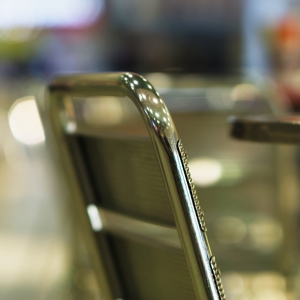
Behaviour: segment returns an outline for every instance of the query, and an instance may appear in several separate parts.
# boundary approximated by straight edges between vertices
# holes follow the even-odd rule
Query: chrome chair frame
[[[204,216],[188,168],[187,157],[181,141],[178,136],[168,109],[153,86],[142,76],[132,73],[109,73],[107,74],[82,74],[57,77],[49,84],[48,116],[59,152],[66,177],[72,190],[72,197],[80,215],[79,221],[87,236],[87,242],[93,258],[94,265],[104,298],[108,300],[112,300],[117,298],[114,287],[108,279],[104,266],[105,256],[98,253],[98,247],[88,215],[86,205],[83,200],[86,195],[83,191],[74,166],[74,154],[70,149],[69,136],[76,134],[77,127],[76,118],[72,104],[71,97],[92,97],[109,96],[129,98],[135,105],[140,113],[148,130],[163,176],[173,211],[177,230],[190,272],[197,300],[209,300],[226,299],[221,280],[221,275],[211,251],[207,238],[207,230],[204,220]]]

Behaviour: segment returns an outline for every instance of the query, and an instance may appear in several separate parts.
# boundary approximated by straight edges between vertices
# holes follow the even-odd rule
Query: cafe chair
[[[70,207],[76,214],[76,226],[80,227],[93,262],[94,268],[104,300],[193,300],[225,300],[226,296],[221,282],[221,274],[208,242],[204,215],[188,167],[188,158],[166,105],[152,85],[142,76],[132,73],[106,73],[102,74],[83,74],[60,76],[53,79],[48,88],[47,116],[51,129],[49,141],[55,150],[71,197]]]

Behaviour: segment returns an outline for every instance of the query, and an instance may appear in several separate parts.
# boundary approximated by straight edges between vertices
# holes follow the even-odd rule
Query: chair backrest
[[[153,87],[145,78],[133,73],[116,73],[66,76],[58,77],[51,82],[49,89],[48,113],[61,160],[70,188],[78,216],[78,223],[84,230],[104,299],[136,299],[140,300],[157,299],[163,300],[186,299],[226,299],[215,258],[212,254],[208,243],[204,218],[187,164],[187,157],[168,110],[163,101]],[[139,113],[132,113],[130,107],[125,105],[129,98]],[[88,105],[92,103],[101,103],[98,105]],[[88,98],[88,102],[82,99]]]

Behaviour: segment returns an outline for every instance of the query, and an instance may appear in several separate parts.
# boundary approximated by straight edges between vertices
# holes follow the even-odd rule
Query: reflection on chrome
[[[94,231],[101,231],[103,226],[101,218],[97,208],[95,205],[92,204],[87,206],[87,210],[88,214],[92,227]]]
[[[218,182],[221,178],[222,177],[223,169],[221,163],[217,160],[213,158],[203,157],[201,158],[197,158],[190,161],[189,160],[189,165],[190,171],[192,175],[193,180],[196,186],[205,187],[207,187],[213,185]]]
[[[9,118],[9,122],[10,128],[14,137],[19,141],[25,144],[30,145],[38,144],[45,141],[45,136],[44,131],[38,111],[36,103],[34,97],[29,96],[27,97],[21,98],[15,101],[10,110],[8,114]]]

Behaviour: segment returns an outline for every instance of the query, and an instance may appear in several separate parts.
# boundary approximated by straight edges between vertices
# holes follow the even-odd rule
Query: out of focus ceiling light
[[[62,1],[58,0],[47,1],[33,0],[0,0],[0,30],[8,30],[13,28],[56,27],[74,27],[88,25],[94,22],[104,8],[104,0],[66,0]]]
[[[43,128],[34,97],[29,96],[29,97],[20,98],[13,104],[9,112],[9,122],[10,128],[14,137],[19,141],[23,143],[28,145],[32,145],[40,143],[45,141],[45,136]]]
[[[221,179],[223,171],[221,163],[217,160],[213,158],[208,158],[202,157],[204,158],[198,158],[194,159],[189,162],[190,171],[194,182],[197,186],[205,187],[213,185],[216,183]]]

